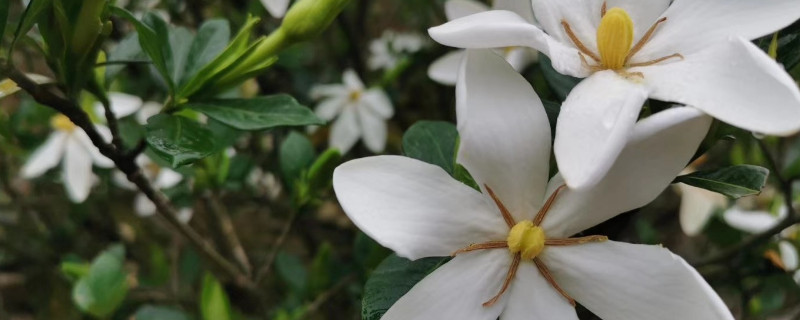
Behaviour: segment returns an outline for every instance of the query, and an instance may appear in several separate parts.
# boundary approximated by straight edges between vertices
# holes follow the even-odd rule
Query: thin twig
[[[208,211],[216,221],[217,227],[219,228],[227,247],[229,248],[231,254],[246,274],[250,275],[252,271],[252,268],[249,260],[234,227],[232,220],[227,210],[222,204],[217,194],[213,192],[207,192],[204,197]]]
[[[292,210],[290,216],[283,227],[281,233],[275,242],[269,254],[265,263],[258,271],[255,278],[255,283],[258,284],[265,279],[268,274],[269,274],[277,256],[282,246],[286,240],[299,210]]]
[[[343,278],[332,287],[318,296],[315,300],[310,303],[306,308],[304,313],[303,318],[307,318],[312,315],[316,312],[329,300],[333,297],[340,291],[345,288],[348,284],[357,279],[355,274],[351,274]]]

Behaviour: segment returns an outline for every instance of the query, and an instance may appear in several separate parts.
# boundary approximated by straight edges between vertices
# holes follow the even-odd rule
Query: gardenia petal
[[[262,4],[273,17],[278,18],[282,18],[285,14],[289,6],[289,0],[261,0]]]
[[[361,135],[365,145],[368,149],[374,153],[379,153],[383,151],[385,147],[387,138],[387,127],[386,120],[376,114],[366,103],[366,101],[361,101],[357,107],[359,125],[362,131]]]
[[[532,1],[524,0],[523,1],[517,0],[494,0],[493,5],[493,9],[498,10],[507,10],[516,13],[522,17],[530,23],[535,24],[536,19],[535,19],[532,5]]]
[[[175,186],[182,181],[183,177],[182,175],[168,168],[160,168],[159,173],[154,182],[154,185],[159,188],[171,188]]]
[[[490,299],[499,291],[511,262],[508,252],[504,250],[489,250],[457,256],[427,276],[396,302],[383,316],[380,320],[434,320],[447,319],[470,320],[484,320],[497,319],[506,303],[502,300],[490,307],[483,307],[482,303]]]
[[[517,71],[520,72],[524,71],[527,67],[538,60],[538,52],[528,48],[522,47],[514,47],[516,48],[511,48],[506,52],[505,57],[506,61]]]
[[[689,161],[706,135],[712,119],[696,109],[685,107],[678,107],[659,112],[639,122],[634,129],[627,145],[605,177],[594,187],[583,190],[565,189],[558,197],[542,224],[547,235],[551,237],[567,237],[594,226],[619,214],[642,206],[652,201],[668,186]],[[551,181],[546,194],[550,194],[563,183],[557,175]]]
[[[431,79],[441,84],[448,85],[455,85],[458,79],[458,75],[461,62],[464,56],[464,50],[457,50],[448,53],[436,60],[429,66],[428,75]]]
[[[695,54],[686,56],[684,60],[643,68],[644,80],[652,89],[651,97],[662,100],[677,102],[693,106],[724,122],[747,130],[776,135],[788,135],[800,130],[800,90],[797,85],[784,69],[757,47],[750,42],[741,38],[733,38]]]
[[[575,246],[555,247],[548,247],[541,256],[543,261],[547,264],[557,283],[579,303],[602,319],[636,320],[641,319],[665,320],[680,319],[698,319],[709,320],[733,318],[723,301],[695,270],[680,257],[659,246],[636,245],[609,241],[601,243],[594,243]]]
[[[330,146],[339,150],[343,154],[348,152],[358,140],[362,133],[359,126],[357,115],[355,110],[356,106],[345,106],[338,118],[334,122],[330,129],[329,144]]]
[[[362,104],[370,109],[377,116],[383,119],[390,119],[394,114],[394,109],[391,101],[387,94],[381,88],[372,88],[362,94],[361,99]]]
[[[558,293],[542,275],[534,264],[529,262],[524,262],[519,265],[514,281],[506,294],[508,295],[506,307],[500,317],[500,320],[526,320],[531,319],[564,320],[578,320],[577,314],[575,308],[562,296]]]
[[[693,53],[719,41],[724,41],[731,36],[738,36],[750,40],[770,34],[787,26],[800,18],[800,1],[792,0],[675,0],[663,16],[670,19],[659,27],[658,32],[637,56],[647,59],[652,59],[677,52],[686,55]]]
[[[71,134],[71,138],[78,142],[83,147],[85,152],[90,155],[94,164],[102,168],[112,168],[116,165],[112,160],[103,155],[93,143],[86,133],[81,129],[76,129]],[[107,142],[111,141],[112,134],[108,128],[104,126],[95,124],[95,129]]]
[[[533,48],[545,54],[550,57],[554,68],[561,73],[577,77],[587,77],[589,73],[582,63],[577,49],[570,45],[566,45],[544,33],[541,29],[531,24],[515,13],[508,11],[497,10],[480,13],[452,21],[437,27],[429,29],[430,36],[436,41],[445,45],[461,48],[499,48],[521,46]]]
[[[68,133],[61,131],[53,131],[47,139],[29,158],[21,170],[21,177],[28,179],[38,177],[59,164],[62,159],[66,141],[69,135]]]
[[[647,100],[648,92],[645,86],[622,77],[613,71],[601,71],[581,82],[572,90],[562,105],[557,124],[554,151],[560,171],[568,186],[576,189],[589,187],[597,183],[607,172],[625,146],[638,117],[643,103]]]
[[[351,91],[363,91],[365,87],[363,83],[355,71],[351,69],[347,69],[343,74],[343,82],[347,89]]]
[[[155,215],[157,209],[154,203],[142,193],[138,193],[134,200],[134,210],[138,216],[143,217],[147,217]]]
[[[787,241],[781,241],[778,243],[781,259],[784,266],[785,270],[790,271],[798,269],[798,253],[797,249],[791,242]]]
[[[727,224],[736,229],[755,234],[765,232],[778,224],[786,215],[788,211],[783,208],[782,207],[777,216],[765,211],[747,211],[735,206],[725,211],[723,218]]]
[[[65,146],[64,161],[62,171],[63,182],[70,200],[76,203],[82,203],[88,197],[94,181],[94,175],[92,171],[93,162],[90,154],[78,140],[73,137],[66,140]]]
[[[146,102],[139,111],[136,115],[136,119],[138,123],[142,124],[146,124],[149,118],[156,115],[160,113],[164,106],[159,103],[155,102]]]
[[[334,172],[333,185],[340,204],[351,220],[363,231],[382,245],[393,250],[400,256],[414,260],[425,257],[448,256],[457,250],[472,244],[506,238],[508,229],[496,208],[486,202],[480,193],[455,180],[439,167],[409,158],[394,156],[377,156],[350,161],[338,167]],[[491,296],[483,298],[488,300]]]
[[[119,92],[113,92],[108,95],[112,111],[117,118],[122,118],[134,114],[142,107],[143,103],[142,99],[137,96]],[[95,111],[98,116],[104,117],[105,113],[104,106],[99,102],[95,102]]]
[[[529,83],[520,75],[500,56],[489,50],[467,50],[457,88],[458,131],[461,137],[456,161],[465,167],[486,193],[485,185],[492,189],[517,221],[532,219],[542,202],[549,175],[550,145],[550,125],[542,103]]]
[[[715,211],[715,210],[723,208],[727,205],[727,198],[721,194],[680,183],[677,186],[681,192],[681,202],[679,212],[679,218],[681,227],[684,233],[689,236],[696,236],[701,232]]]
[[[336,117],[342,110],[342,109],[346,104],[349,98],[346,96],[340,96],[336,97],[331,97],[324,100],[317,106],[315,110],[315,114],[322,120],[329,121]]]
[[[341,84],[324,84],[322,85],[317,85],[313,86],[310,92],[310,97],[316,100],[321,99],[327,97],[344,97],[348,96],[349,92],[347,87]]]
[[[446,16],[448,20],[453,20],[468,16],[477,13],[487,11],[491,9],[482,3],[474,0],[448,0],[444,6]]]

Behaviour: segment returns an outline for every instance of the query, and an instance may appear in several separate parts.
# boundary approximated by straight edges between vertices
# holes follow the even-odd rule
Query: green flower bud
[[[324,31],[339,14],[350,0],[300,0],[290,8],[285,17],[281,26],[287,38],[293,42],[305,41],[316,37]]]
[[[81,6],[80,12],[77,18],[75,28],[72,37],[71,46],[71,50],[74,55],[78,57],[82,57],[92,50],[98,37],[105,31],[110,32],[110,25],[105,24],[102,16],[108,4],[106,0],[85,0]]]

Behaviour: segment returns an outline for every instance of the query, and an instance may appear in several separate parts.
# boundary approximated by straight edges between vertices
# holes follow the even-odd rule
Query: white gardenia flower
[[[182,175],[168,168],[161,167],[150,159],[147,155],[141,154],[136,159],[136,163],[141,169],[143,174],[152,184],[156,189],[166,189],[174,187],[180,183],[183,179]],[[134,209],[137,214],[142,217],[148,217],[154,215],[157,210],[155,204],[141,192],[136,195],[134,202]],[[136,186],[128,180],[124,173],[117,171],[114,174],[114,181],[121,187],[130,190],[138,190]],[[191,210],[187,212],[183,208],[179,216],[179,220],[187,222],[191,216]]]
[[[742,231],[754,234],[762,233],[776,226],[786,217],[789,211],[785,205],[780,207],[776,215],[770,212],[755,210],[745,210],[738,206],[734,206],[726,211],[723,216],[726,223],[732,227]],[[784,240],[779,240],[778,243],[779,254],[782,262],[782,267],[788,272],[796,271],[800,267],[799,263],[798,250],[790,241]],[[781,231],[780,238],[787,239],[792,239],[798,231],[797,226],[791,226]]]
[[[391,70],[395,68],[403,56],[412,54],[418,52],[425,45],[425,41],[419,34],[411,33],[396,32],[392,30],[385,30],[380,38],[375,39],[371,42],[369,47],[370,51],[370,56],[367,62],[368,66],[371,70]]]
[[[139,111],[143,105],[143,101],[140,97],[120,92],[112,92],[108,94],[111,110],[117,118],[121,118],[129,116]],[[105,109],[100,101],[94,103],[94,110],[96,114],[101,117],[104,117],[105,113]]]
[[[548,181],[550,150],[550,127],[542,104],[529,83],[498,55],[490,51],[467,51],[457,89],[458,130],[461,138],[457,159],[472,175],[481,188],[479,192],[455,180],[439,167],[406,157],[392,156],[370,157],[347,162],[336,169],[333,181],[338,200],[347,214],[359,228],[382,245],[409,259],[456,255],[453,259],[426,277],[395,303],[381,319],[453,319],[470,320],[577,319],[574,303],[578,302],[603,319],[733,319],[726,306],[701,276],[682,259],[661,246],[638,245],[609,241],[603,236],[570,237],[623,212],[646,205],[665,189],[694,153],[710,126],[711,118],[694,109],[682,107],[663,111],[637,124],[624,151],[597,187],[580,190],[566,188],[558,175]]]
[[[528,23],[535,24],[535,18],[534,18],[530,0],[495,0],[491,9],[483,3],[475,0],[448,0],[445,4],[445,13],[449,21],[451,21],[474,14],[494,10],[508,10],[516,13],[523,17]],[[445,85],[455,85],[457,81],[460,64],[464,54],[464,50],[459,50],[448,53],[432,63],[428,70],[428,76],[433,80]],[[538,61],[538,52],[527,47],[517,46],[505,46],[498,50],[513,67],[518,71],[522,71],[531,64]]]
[[[22,178],[30,179],[38,177],[62,162],[62,179],[70,200],[76,203],[80,203],[86,200],[96,180],[92,170],[93,165],[104,168],[110,168],[114,166],[113,161],[102,155],[99,150],[95,147],[86,133],[71,122],[66,116],[59,114],[51,118],[51,125],[54,130],[47,139],[29,158],[21,170]],[[111,133],[107,127],[95,123],[95,128],[107,141],[111,141]]]
[[[315,111],[318,117],[326,121],[330,121],[336,118],[330,130],[329,145],[339,150],[343,154],[348,152],[361,137],[368,150],[377,153],[383,151],[385,147],[387,136],[387,126],[386,121],[393,116],[394,110],[390,99],[381,88],[374,88],[366,89],[363,83],[353,69],[344,71],[343,84],[316,85],[311,92],[312,99],[322,99]]]
[[[285,14],[289,6],[290,0],[260,0],[262,4],[273,17],[278,18],[282,18]]]
[[[562,106],[556,131],[554,150],[561,172],[571,188],[588,187],[601,179],[625,145],[647,98],[680,103],[696,108],[720,120],[747,130],[774,135],[788,135],[800,130],[800,90],[785,70],[749,40],[761,37],[789,25],[800,17],[800,0],[675,0],[670,4],[671,0],[533,0],[533,11],[541,28],[512,12],[494,11],[475,14],[429,30],[431,37],[442,44],[463,48],[489,48],[513,46],[527,46],[538,50],[550,58],[555,69],[566,75],[588,78],[574,88]]]
[[[714,192],[682,183],[678,183],[673,186],[676,191],[681,197],[681,202],[679,210],[679,223],[684,233],[689,236],[696,236],[701,232],[715,212],[728,207],[728,198],[722,194]],[[697,170],[691,165],[679,174],[683,175],[689,174]]]

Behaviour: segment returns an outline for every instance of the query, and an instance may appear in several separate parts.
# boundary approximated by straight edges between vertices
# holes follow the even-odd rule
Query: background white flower
[[[285,14],[289,6],[290,0],[260,0],[262,4],[273,17],[278,18],[282,18]]]
[[[627,0],[533,0],[533,11],[541,28],[510,11],[493,11],[475,14],[429,30],[431,35],[439,43],[464,48],[490,48],[512,46],[529,46],[549,56],[554,68],[563,74],[587,78],[574,88],[561,107],[554,150],[561,171],[570,187],[587,187],[602,177],[624,146],[647,98],[680,103],[697,108],[723,121],[747,130],[778,135],[788,135],[800,129],[800,90],[784,69],[750,41],[785,27],[800,18],[800,1],[792,0],[674,0],[631,1]]]
[[[132,115],[141,109],[143,105],[143,101],[140,97],[120,92],[112,92],[108,94],[111,109],[117,118],[123,118]],[[105,109],[100,101],[94,103],[94,110],[97,116],[104,118],[105,116]]]
[[[54,130],[47,139],[28,159],[22,169],[21,174],[23,178],[29,179],[38,177],[62,162],[62,180],[70,200],[77,203],[85,201],[96,181],[92,169],[93,165],[104,168],[110,168],[114,166],[113,161],[103,156],[93,144],[85,132],[72,123],[66,116],[60,114],[51,118],[51,125]],[[107,127],[95,123],[95,128],[107,141],[111,141],[111,133]]]
[[[788,208],[785,206],[781,206],[776,214],[767,211],[751,210],[746,210],[738,206],[733,206],[724,213],[723,217],[726,223],[732,227],[753,234],[762,233],[776,226],[785,218],[788,213]],[[780,234],[784,239],[778,239],[778,247],[781,260],[782,268],[788,272],[800,272],[799,265],[798,249],[789,241],[785,239],[793,239],[798,231],[798,226],[790,226],[782,231]]]
[[[385,30],[381,37],[373,40],[369,46],[370,56],[367,62],[368,66],[371,70],[391,70],[395,68],[399,62],[405,55],[409,55],[417,52],[423,48],[425,41],[420,34],[412,33],[397,32],[392,30]]]
[[[721,194],[682,183],[672,185],[681,197],[679,213],[679,223],[684,233],[689,236],[695,236],[700,234],[714,213],[728,207],[728,198]],[[697,170],[692,166],[701,161],[702,157],[683,171],[681,175],[689,174]]]
[[[181,174],[170,169],[162,167],[155,163],[147,156],[143,154],[137,157],[136,162],[141,169],[144,175],[152,184],[156,189],[165,189],[174,187],[180,183],[184,178]],[[148,217],[156,214],[156,205],[142,193],[138,192],[134,201],[134,209],[137,214],[142,217]],[[114,180],[119,186],[132,191],[138,191],[138,188],[128,180],[124,173],[118,171],[114,171]],[[179,217],[181,221],[188,222],[191,216],[191,209],[181,209],[181,213]]]
[[[312,88],[311,95],[313,99],[322,99],[315,111],[320,118],[326,121],[334,120],[330,130],[329,145],[341,151],[342,154],[347,153],[360,138],[369,150],[376,153],[383,151],[385,147],[387,136],[387,127],[386,120],[393,116],[394,110],[390,99],[381,88],[373,88],[367,89],[354,70],[347,69],[343,75],[343,84],[318,85]]]

